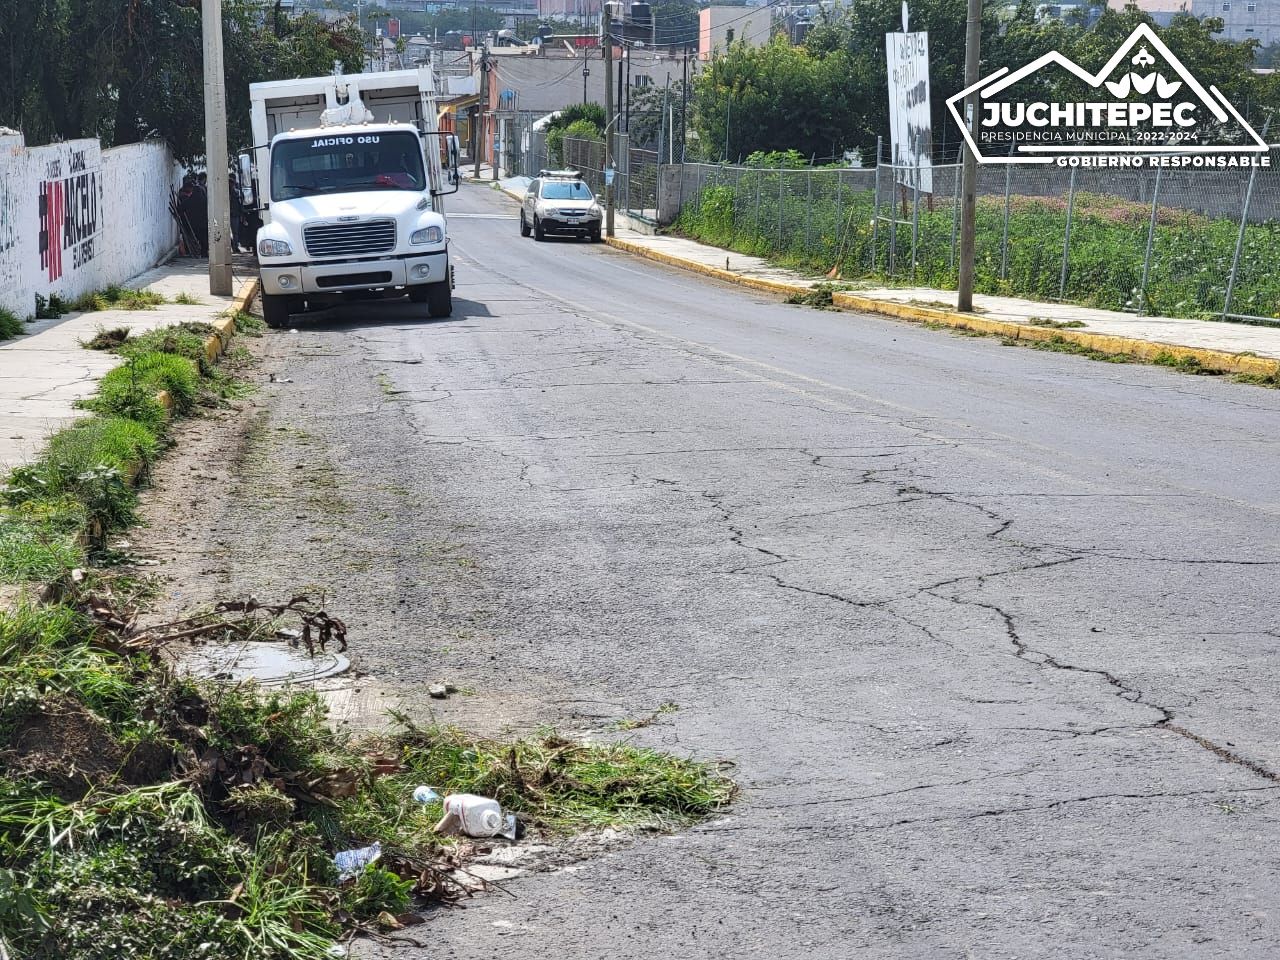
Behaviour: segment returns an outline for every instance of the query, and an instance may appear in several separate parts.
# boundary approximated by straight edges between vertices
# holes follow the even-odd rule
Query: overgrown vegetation
[[[23,322],[16,314],[0,306],[0,340],[10,339],[19,335],[23,332]]]
[[[86,549],[99,547],[107,533],[132,523],[137,497],[131,481],[142,475],[164,446],[169,414],[156,397],[161,390],[168,393],[175,415],[189,414],[198,403],[239,395],[245,389],[225,373],[207,364],[203,343],[213,328],[205,324],[181,324],[131,337],[125,328],[102,331],[88,344],[124,355],[128,360],[105,376],[97,395],[81,404],[94,415],[53,435],[39,460],[11,471],[0,493],[0,583],[50,579],[85,562]]]
[[[92,593],[67,594],[58,605],[19,608],[0,617],[0,752],[5,762],[0,784],[0,880],[7,909],[0,910],[0,935],[17,956],[66,960],[133,957],[217,960],[319,960],[343,930],[399,924],[414,895],[445,900],[461,894],[448,872],[462,853],[455,840],[434,834],[441,803],[419,804],[410,797],[415,785],[429,782],[439,793],[468,792],[494,796],[530,826],[553,832],[608,825],[662,829],[710,816],[731,801],[735,788],[714,767],[626,745],[577,743],[550,733],[510,743],[470,737],[454,729],[403,727],[396,733],[358,743],[332,727],[316,694],[206,684],[174,676],[152,649],[127,649],[99,613],[111,601],[110,582],[99,582]],[[340,883],[332,854],[380,842],[381,861]]]
[[[202,58],[200,6],[177,0],[137,0],[128,4],[87,0],[74,4],[22,4],[0,20],[0,46],[7,66],[6,83],[0,86],[0,125],[23,130],[29,145],[98,136],[106,148],[159,136],[168,142],[179,160],[188,164],[205,155],[201,76],[190,68]],[[249,84],[256,81],[329,74],[336,58],[348,73],[361,70],[363,35],[352,16],[331,24],[312,14],[288,15],[277,5],[264,5],[256,0],[226,0],[222,5],[229,150],[252,143],[249,127]]]
[[[891,234],[887,228],[873,229],[874,192],[840,187],[834,174],[762,170],[745,173],[734,182],[705,186],[698,204],[687,204],[676,227],[693,238],[744,253],[768,257],[782,264],[818,274],[838,265],[845,278],[860,277],[890,283],[953,289],[956,283],[955,226],[950,199],[920,210],[915,269],[911,268],[911,229],[897,230],[894,273],[889,273]],[[1199,319],[1219,317],[1225,300],[1226,284],[1239,226],[1237,219],[1206,216],[1175,208],[1158,208],[1145,301],[1140,292],[1151,206],[1101,195],[1078,192],[1072,216],[1070,257],[1064,300],[1110,310],[1135,310],[1141,305],[1149,315]],[[1066,197],[1013,196],[1010,204],[1007,257],[1002,256],[1004,196],[978,197],[975,266],[976,292],[1051,301],[1059,298],[1067,207]],[[1233,311],[1280,319],[1280,276],[1272,267],[1280,257],[1280,221],[1247,225],[1232,303]],[[880,215],[889,216],[887,204],[881,203]]]
[[[858,150],[869,162],[879,139],[890,134],[884,35],[901,30],[901,4],[894,0],[866,0],[816,8],[815,23],[800,46],[779,35],[766,45],[731,41],[691,80],[692,123],[698,137],[690,137],[690,159],[737,162],[753,152],[795,149],[806,158],[840,160],[845,150]],[[1016,4],[983,4],[981,27],[982,72],[985,77],[1002,68],[1013,72],[1053,50],[1092,71],[1102,67],[1139,24],[1148,24],[1201,84],[1213,85],[1259,129],[1265,116],[1280,106],[1280,78],[1252,71],[1259,49],[1257,40],[1234,41],[1223,38],[1224,20],[1214,16],[1176,14],[1161,26],[1136,6],[1080,5],[1058,17],[1045,17],[1041,4],[1026,0]],[[916,0],[910,6],[911,30],[928,31],[934,161],[953,163],[961,141],[945,102],[964,87],[966,8],[965,0]],[[1040,71],[1010,92],[1016,100],[1089,101],[1091,89],[1068,71]],[[757,14],[748,9],[732,27],[741,38],[768,21],[768,10]]]

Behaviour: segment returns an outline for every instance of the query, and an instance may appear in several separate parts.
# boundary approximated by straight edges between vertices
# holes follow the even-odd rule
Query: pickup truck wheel
[[[288,326],[292,312],[300,307],[299,298],[286,295],[271,295],[263,293],[261,299],[264,320],[269,328],[280,329]]]
[[[442,318],[450,316],[452,312],[452,304],[451,285],[447,280],[428,285],[423,288],[426,292],[426,300],[428,307],[428,314],[430,318]]]
[[[545,240],[545,232],[539,220],[535,215],[533,227],[533,233],[536,241],[541,241]]]
[[[530,236],[531,230],[522,211],[520,215],[520,235],[526,238]]]

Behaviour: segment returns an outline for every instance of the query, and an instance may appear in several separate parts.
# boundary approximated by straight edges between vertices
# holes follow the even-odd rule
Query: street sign
[[[928,35],[926,31],[885,34],[888,72],[891,153],[897,182],[919,189],[923,193],[933,193],[931,161],[931,110],[928,63]]]

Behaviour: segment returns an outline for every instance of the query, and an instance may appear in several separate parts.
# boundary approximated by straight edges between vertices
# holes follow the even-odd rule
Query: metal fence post
[[[875,273],[878,249],[878,241],[880,214],[880,173],[881,167],[880,160],[881,140],[878,136],[876,149],[875,164],[873,207],[872,236],[871,252],[869,268],[871,273]]]
[[[784,215],[785,203],[784,198],[785,174],[783,170],[778,169],[779,183],[778,224],[778,235],[776,249],[780,251],[783,249],[785,232],[784,227]]]
[[[1074,205],[1076,180],[1078,168],[1072,166],[1069,184],[1069,194],[1064,237],[1062,264],[1060,276],[1060,287],[1059,300],[1064,300],[1068,272],[1070,239]]]
[[[1005,184],[1003,226],[1002,234],[1000,280],[1007,280],[1008,251],[1011,203],[1011,177],[1013,164],[1009,163],[1004,166],[1006,171]],[[1010,145],[1010,158],[1014,152],[1014,147]]]
[[[1239,263],[1258,166],[1252,166],[1250,171],[1241,212],[1240,223],[1233,256],[1232,266],[1227,285],[1222,316],[1224,320],[1229,316],[1238,271]],[[1265,139],[1270,123],[1270,116],[1268,116],[1261,131],[1261,137]]]
[[[755,217],[753,241],[759,238],[760,232],[761,200],[762,170],[757,167],[755,181]]]
[[[1152,199],[1148,233],[1145,249],[1137,312],[1139,316],[1145,315],[1147,306],[1147,293],[1153,247],[1154,234],[1157,223],[1157,216],[1160,185],[1163,168],[1158,166],[1152,194]]]
[[[920,167],[917,161],[914,171],[912,220],[911,255],[911,269],[912,277],[916,277],[918,266],[919,256],[918,252],[919,232]]]
[[[959,214],[961,202],[960,192],[961,179],[959,166],[952,169],[955,186],[953,200],[953,223],[949,263],[949,269],[954,270],[956,265],[959,224]]]
[[[846,231],[843,216],[842,202],[843,182],[843,169],[836,170],[837,181],[836,214],[835,226],[836,232],[835,238],[838,252],[842,249]]]
[[[812,168],[808,171],[807,184],[806,223],[805,246],[807,250],[811,249],[812,243],[813,190],[813,173]]]
[[[1224,320],[1229,316],[1237,277],[1242,248],[1257,170],[1257,166],[1251,167],[1240,217],[1240,222],[1234,250],[1231,270],[1228,278],[1222,315]]]

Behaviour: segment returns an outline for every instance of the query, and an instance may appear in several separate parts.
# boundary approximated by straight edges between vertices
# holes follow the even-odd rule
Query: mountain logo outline
[[[1139,24],[1096,75],[1086,70],[1055,49],[1015,71],[1003,67],[946,99],[946,106],[977,161],[984,164],[1053,164],[1059,156],[1070,154],[1171,154],[1267,153],[1270,148],[1214,84],[1205,88],[1147,24]],[[1185,87],[1221,124],[1233,119],[1251,142],[1244,144],[1194,145],[1173,144],[1139,145],[1120,143],[1104,146],[1065,144],[1047,146],[1019,145],[1016,153],[1008,156],[984,155],[964,121],[959,106],[970,93],[977,91],[979,104],[1050,64],[1056,64],[1095,89],[1105,89],[1121,100],[1133,90],[1146,94],[1154,88],[1160,97],[1171,96]],[[1132,66],[1149,66],[1157,61],[1147,48],[1154,49],[1177,74],[1177,80],[1166,79],[1161,73],[1140,74],[1130,69],[1119,80],[1109,80],[1116,69],[1140,43],[1145,45],[1132,58]]]

